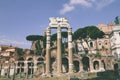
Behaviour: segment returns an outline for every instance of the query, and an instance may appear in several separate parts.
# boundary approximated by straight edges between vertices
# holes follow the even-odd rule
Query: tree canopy
[[[74,35],[73,35],[75,39],[80,39],[91,38],[92,39],[103,38],[105,33],[97,28],[96,26],[86,26],[88,27],[80,28],[74,32]]]
[[[28,35],[26,38],[26,40],[31,41],[42,40],[43,38],[43,36],[39,35]]]
[[[55,33],[51,35],[51,41],[56,41],[57,39],[57,33]]]

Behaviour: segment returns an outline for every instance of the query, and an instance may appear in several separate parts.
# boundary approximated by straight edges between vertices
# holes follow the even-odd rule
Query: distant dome
[[[120,16],[118,16],[114,19],[116,20],[114,21],[116,25],[120,24]]]

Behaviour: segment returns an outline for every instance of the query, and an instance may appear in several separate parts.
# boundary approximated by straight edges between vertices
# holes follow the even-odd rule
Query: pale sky
[[[42,35],[44,30],[46,29],[49,23],[49,18],[52,17],[65,17],[69,19],[69,23],[73,29],[73,32],[78,29],[78,28],[83,27],[90,25],[104,24],[108,24],[110,22],[115,20],[113,19],[117,16],[120,16],[120,0],[0,0],[0,44],[8,45],[12,44],[13,46],[17,46],[23,48],[30,48],[31,42],[27,41],[26,38],[27,35]]]

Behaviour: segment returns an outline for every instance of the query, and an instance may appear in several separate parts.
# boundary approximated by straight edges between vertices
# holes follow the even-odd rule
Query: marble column
[[[50,74],[50,30],[49,27],[46,31],[47,38],[46,43],[46,74]]]
[[[62,38],[61,37],[61,29],[60,25],[57,29],[57,72],[59,75],[62,71],[62,62],[61,49]]]
[[[73,59],[72,46],[72,29],[70,28],[68,28],[68,51],[69,63],[69,73],[73,73]]]

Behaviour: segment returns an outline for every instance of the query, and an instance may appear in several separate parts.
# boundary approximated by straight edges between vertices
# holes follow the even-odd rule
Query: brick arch
[[[27,60],[30,58],[34,59],[33,58],[33,56],[28,56],[30,57],[26,57],[26,61]]]
[[[73,58],[73,61],[76,61],[80,62],[82,60],[78,58]]]
[[[98,59],[93,59],[92,62],[96,61],[100,62],[102,60]]]
[[[41,59],[45,60],[45,57],[41,56],[39,56],[37,57],[36,58],[37,61],[39,58],[43,58]]]
[[[92,60],[92,58],[88,55],[85,56],[89,58],[89,60]],[[81,58],[82,61],[83,58],[85,57]]]

